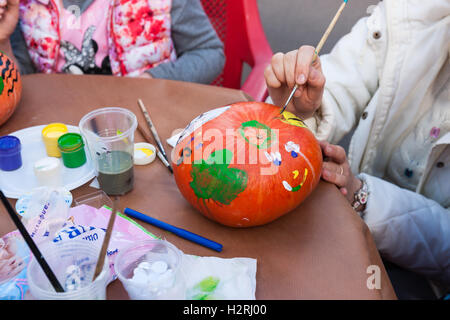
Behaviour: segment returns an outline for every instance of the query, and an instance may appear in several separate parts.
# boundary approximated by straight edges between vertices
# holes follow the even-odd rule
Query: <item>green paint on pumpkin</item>
[[[266,149],[270,147],[272,142],[272,135],[274,134],[271,129],[271,128],[264,124],[259,122],[256,120],[253,120],[242,123],[240,128],[239,129],[240,134],[244,138],[246,142],[257,147],[258,149],[262,149],[262,150]],[[257,144],[251,142],[245,134],[245,129],[247,128],[253,128],[258,130],[259,129],[265,130],[266,132],[267,137],[261,143]]]
[[[3,92],[4,88],[4,81],[3,77],[0,76],[0,96]],[[0,57],[1,59],[4,54],[6,57],[6,55],[1,49],[0,51]]]
[[[233,153],[230,150],[224,149],[214,151],[205,162],[203,159],[200,163],[194,163],[192,166],[191,176],[193,180],[190,184],[191,187],[198,198],[209,199],[223,204],[228,205],[242,192],[247,188],[248,175],[245,171],[235,168],[229,168],[229,165],[233,157]]]

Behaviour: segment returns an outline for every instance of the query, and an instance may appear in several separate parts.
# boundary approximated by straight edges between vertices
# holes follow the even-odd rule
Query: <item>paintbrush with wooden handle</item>
[[[341,5],[336,14],[329,25],[321,39],[316,47],[313,59],[311,63],[312,65],[317,58],[322,48],[331,32],[336,24],[337,21],[345,7],[348,1],[349,0],[344,0],[344,1]],[[291,101],[295,93],[298,88],[298,84],[295,84],[285,104],[280,113],[280,114],[284,112],[288,105]]]
[[[118,206],[119,199],[118,199],[117,195],[113,200],[112,212],[110,217],[105,235],[99,255],[99,256],[93,278],[92,282],[96,279],[103,269],[104,264],[105,262],[105,258],[107,253],[107,249],[109,244],[113,229],[116,216],[116,213]]]

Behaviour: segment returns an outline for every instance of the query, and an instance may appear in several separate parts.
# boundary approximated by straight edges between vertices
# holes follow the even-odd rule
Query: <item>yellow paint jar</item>
[[[66,125],[61,123],[53,123],[46,126],[42,131],[42,138],[44,142],[47,154],[50,157],[61,157],[61,153],[58,147],[58,141],[59,137],[68,132],[68,129]]]

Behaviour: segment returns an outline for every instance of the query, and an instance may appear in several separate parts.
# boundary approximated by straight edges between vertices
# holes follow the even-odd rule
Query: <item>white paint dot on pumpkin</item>
[[[282,183],[285,189],[289,191],[292,191],[292,187],[290,185],[287,181],[283,181]]]
[[[288,141],[285,145],[285,150],[290,153],[290,152],[294,151],[295,153],[299,153],[300,149],[300,146],[292,141]]]
[[[275,152],[274,155],[274,159],[279,160],[281,163],[282,158],[281,154],[279,153],[281,152]]]

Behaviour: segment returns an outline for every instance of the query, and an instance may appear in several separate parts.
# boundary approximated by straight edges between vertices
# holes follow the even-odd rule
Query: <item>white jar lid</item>
[[[154,161],[154,160],[156,156],[156,147],[151,144],[143,142],[139,142],[141,143],[135,143],[134,146],[134,164],[137,165],[146,165]]]
[[[51,186],[56,187],[62,185],[62,163],[61,159],[53,157],[46,157],[39,160],[34,163],[34,172],[37,179],[40,185],[47,186]]]
[[[34,166],[34,170],[36,174],[42,173],[44,174],[52,171],[57,170],[61,167],[61,162],[58,158],[52,157],[45,157],[35,162]]]

